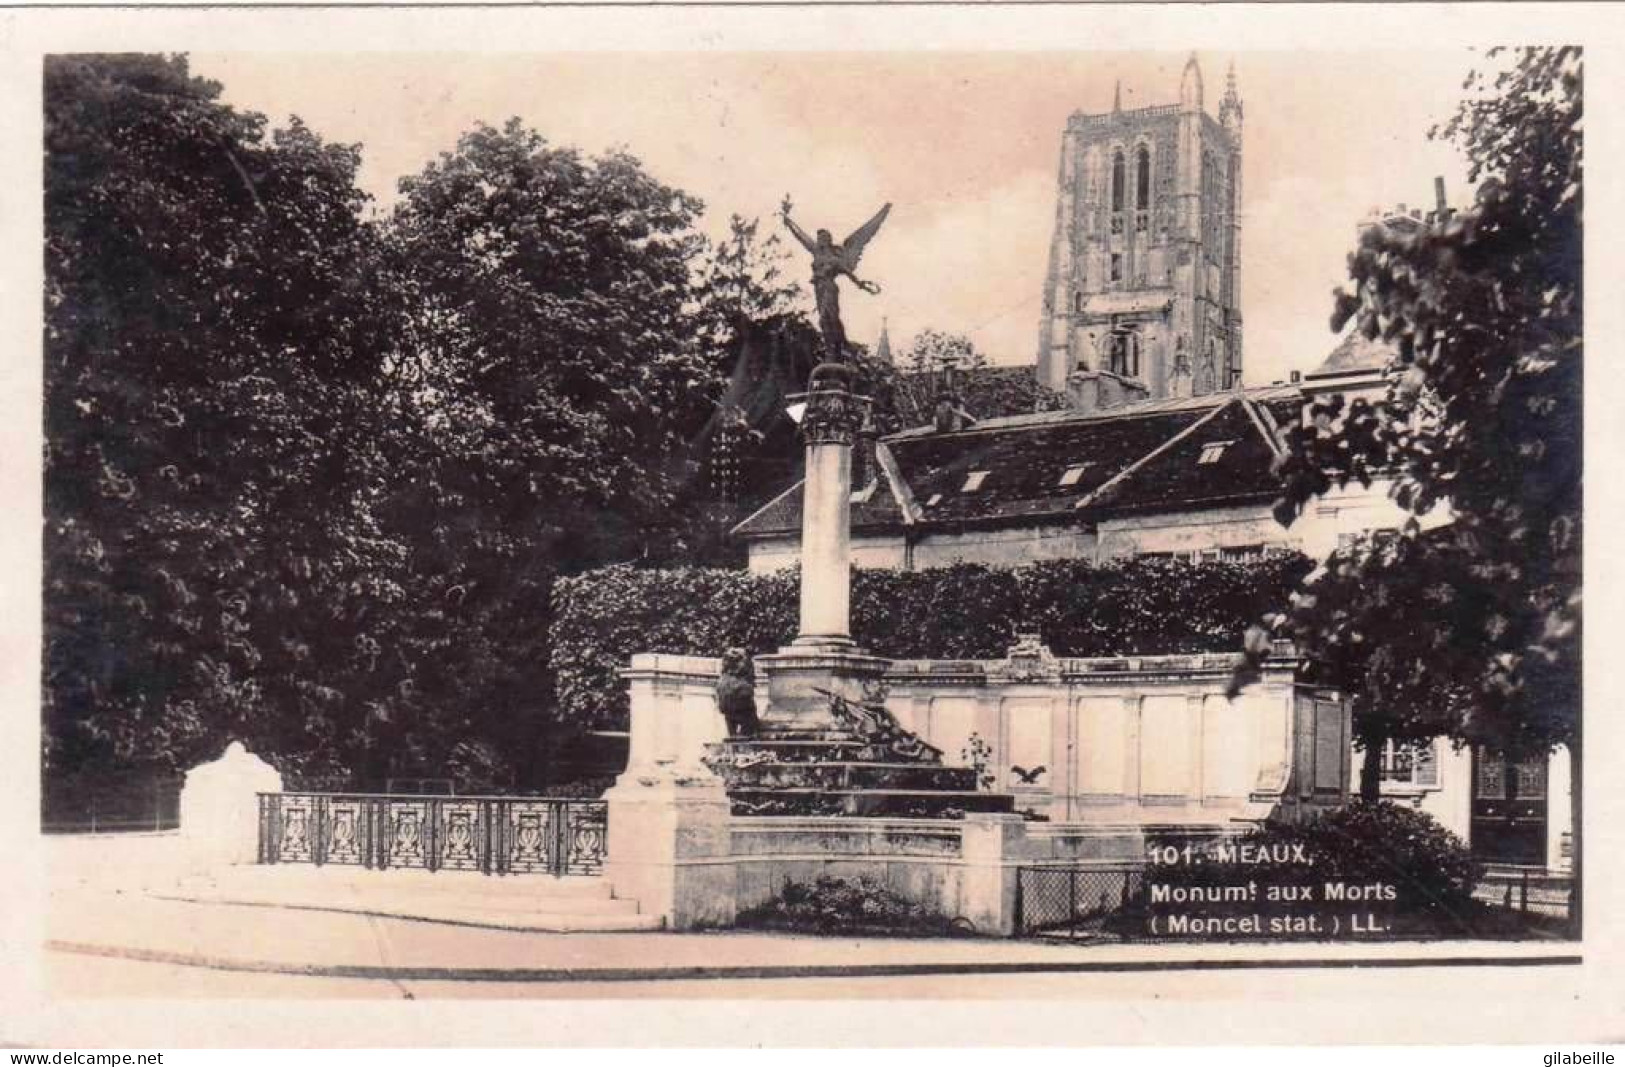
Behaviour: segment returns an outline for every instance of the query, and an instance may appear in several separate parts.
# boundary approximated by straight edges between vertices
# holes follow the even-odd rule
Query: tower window
[[[1148,210],[1151,202],[1151,165],[1148,147],[1141,146],[1136,153],[1136,207],[1142,211]]]
[[[1110,280],[1116,282],[1122,280],[1122,255],[1119,253],[1112,253],[1110,261]]]
[[[1122,151],[1118,150],[1113,153],[1111,176],[1111,209],[1115,214],[1124,211],[1125,201],[1125,161]]]
[[[1131,329],[1119,329],[1110,334],[1109,368],[1112,373],[1125,377],[1138,378],[1140,373],[1140,339],[1138,333]]]
[[[1073,293],[1073,311],[1076,313],[1082,313],[1084,308],[1084,296],[1081,291]]]

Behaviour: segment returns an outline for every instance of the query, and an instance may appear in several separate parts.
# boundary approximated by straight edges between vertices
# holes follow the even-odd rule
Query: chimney
[[[1450,217],[1451,213],[1446,200],[1444,178],[1440,175],[1435,177],[1434,186],[1435,190],[1436,210],[1435,221],[1441,223],[1445,221]]]
[[[940,433],[952,432],[963,428],[959,410],[954,398],[949,393],[940,393],[937,399],[934,411],[933,420],[934,429]]]

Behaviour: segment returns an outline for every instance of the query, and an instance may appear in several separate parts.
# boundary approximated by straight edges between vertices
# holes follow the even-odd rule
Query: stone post
[[[643,778],[657,774],[708,775],[701,762],[705,745],[726,738],[726,726],[716,704],[714,689],[721,662],[715,658],[642,653],[633,655],[630,667],[620,673],[628,685],[631,709],[627,768],[624,777]]]
[[[608,806],[608,836],[605,875],[617,897],[636,900],[640,913],[657,916],[670,930],[732,923],[735,909],[734,869],[730,861],[729,802],[722,783],[701,763],[705,744],[725,737],[725,726],[715,703],[714,686],[720,662],[703,657],[639,654],[623,674],[630,688],[630,737],[628,768],[604,796]]]
[[[1015,934],[1019,868],[1025,856],[1027,841],[1026,823],[1022,816],[1014,814],[968,813],[965,818],[962,834],[963,875],[959,913],[971,922],[978,933],[1010,937]]]
[[[240,742],[232,742],[217,760],[197,766],[186,773],[180,797],[180,833],[189,866],[196,871],[257,862],[259,846],[259,793],[279,793],[283,789],[281,775],[269,764],[248,752]]]
[[[704,778],[664,777],[645,782],[621,780],[604,795],[608,805],[608,836],[605,874],[616,897],[636,900],[640,914],[658,916],[666,928],[677,930],[731,924],[736,914],[736,871],[732,862],[729,801],[720,780],[708,775]]]

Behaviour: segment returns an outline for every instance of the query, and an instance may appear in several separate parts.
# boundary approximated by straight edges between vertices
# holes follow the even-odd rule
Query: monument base
[[[831,695],[857,704],[880,698],[884,676],[891,661],[865,653],[848,639],[802,638],[777,653],[756,657],[754,666],[767,682],[767,704],[759,719],[762,735],[828,730],[842,727],[831,708]]]
[[[943,766],[940,753],[901,727],[885,708],[884,676],[891,661],[867,654],[844,639],[802,638],[776,654],[758,657],[755,663],[766,679],[768,697],[757,734],[707,745],[706,764],[725,781],[732,809],[738,815],[839,816],[879,816],[917,818],[958,818],[970,813],[1007,813],[1013,810],[1013,796],[980,791],[975,768]]]

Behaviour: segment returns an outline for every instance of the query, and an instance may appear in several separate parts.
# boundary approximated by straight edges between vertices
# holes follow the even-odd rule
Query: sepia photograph
[[[1257,45],[1241,32],[1134,48],[1083,37],[1034,49],[789,47],[393,50],[347,36],[343,46],[45,48],[22,79],[38,85],[39,263],[40,397],[17,408],[41,427],[37,620],[37,836],[41,990],[52,1000],[1037,999],[1076,996],[1108,972],[1173,982],[1206,970],[1420,968],[1437,982],[1575,970],[1588,946],[1582,695],[1584,99],[1591,49],[1576,43]]]

